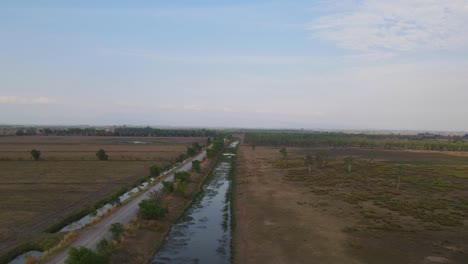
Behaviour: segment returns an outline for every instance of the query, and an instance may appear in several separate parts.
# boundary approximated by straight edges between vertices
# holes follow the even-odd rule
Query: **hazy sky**
[[[182,1],[32,1],[2,0],[0,4],[0,124],[82,124],[101,125],[112,124],[307,128],[468,130],[468,0],[258,1],[224,1],[220,0]]]

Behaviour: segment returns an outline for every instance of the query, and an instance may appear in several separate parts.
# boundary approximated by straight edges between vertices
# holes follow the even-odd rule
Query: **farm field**
[[[236,204],[235,263],[423,263],[468,263],[468,164],[468,156],[450,152],[434,152],[348,148],[315,148],[287,147],[287,158],[283,159],[279,151],[281,147],[251,146],[244,145],[239,148]],[[304,163],[305,156],[310,153],[314,159],[321,151],[328,154],[327,162],[320,166],[316,163],[309,169]],[[352,157],[350,171],[345,161],[347,157]]]
[[[206,138],[163,138],[147,137],[141,138],[119,137],[64,137],[52,136],[48,137],[34,136],[26,137],[0,137],[0,253],[33,237],[41,236],[42,231],[50,225],[63,219],[73,212],[86,208],[123,187],[127,187],[149,174],[148,168],[152,165],[164,166],[168,164],[180,155],[186,152],[186,148],[194,142],[205,143]],[[103,148],[109,156],[109,161],[98,161],[95,154],[97,150]],[[29,152],[33,149],[41,150],[41,160],[34,162]]]

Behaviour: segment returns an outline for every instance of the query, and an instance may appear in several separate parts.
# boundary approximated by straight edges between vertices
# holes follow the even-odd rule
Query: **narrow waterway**
[[[200,195],[194,201],[191,206],[171,229],[163,244],[162,248],[156,253],[152,263],[156,264],[169,263],[230,263],[231,257],[231,204],[229,196],[231,185],[231,180],[230,173],[234,157],[233,155],[224,155],[221,162],[219,162],[203,187]],[[225,153],[233,153],[238,143],[234,142],[226,149]]]

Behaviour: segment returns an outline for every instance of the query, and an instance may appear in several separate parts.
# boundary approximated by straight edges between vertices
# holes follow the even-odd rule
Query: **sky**
[[[333,129],[378,129],[468,131],[468,0],[410,0],[270,1],[224,0],[174,1],[57,1],[35,0],[28,1],[2,0],[0,4],[0,124],[71,125],[125,125]]]

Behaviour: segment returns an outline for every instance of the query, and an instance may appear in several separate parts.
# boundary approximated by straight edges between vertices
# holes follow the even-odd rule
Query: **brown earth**
[[[323,213],[319,205],[323,199],[309,192],[307,187],[300,186],[283,179],[284,171],[274,168],[269,162],[279,154],[270,152],[267,148],[257,147],[254,152],[250,147],[240,146],[238,152],[238,165],[236,195],[235,263],[360,263],[348,251],[346,243],[353,240],[341,231],[352,219]],[[302,204],[303,201],[312,201],[311,206]]]
[[[148,166],[155,164],[164,166],[181,154],[185,152],[187,146],[194,142],[204,142],[203,138],[156,138],[152,137],[138,138],[114,137],[49,137],[0,137],[0,254],[17,245],[29,240],[35,240],[45,236],[41,232],[48,226],[63,219],[71,213],[85,208],[123,187],[128,186],[148,175]],[[98,161],[94,153],[100,148],[105,149],[110,157],[110,161]],[[39,149],[42,153],[40,161],[33,161],[30,156],[29,151],[34,148]],[[144,145],[128,143],[132,141],[143,141],[152,143]]]
[[[341,149],[329,150],[329,164],[321,168],[314,167],[310,175],[304,164],[304,156],[308,153],[315,154],[319,149],[301,148],[288,148],[288,162],[283,162],[276,147],[258,147],[254,150],[249,146],[240,146],[238,153],[238,171],[236,191],[236,230],[234,242],[234,263],[241,263],[468,263],[467,222],[468,208],[468,169],[466,156],[456,157],[452,154],[371,150]],[[395,164],[403,164],[400,188],[396,190]],[[350,155],[355,157],[352,172],[347,172],[342,157]]]

